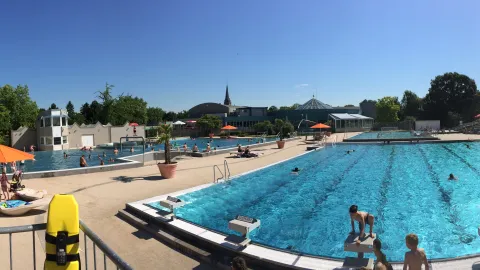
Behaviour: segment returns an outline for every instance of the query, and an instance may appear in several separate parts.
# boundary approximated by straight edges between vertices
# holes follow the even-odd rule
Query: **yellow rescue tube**
[[[44,266],[45,270],[81,270],[79,252],[79,216],[78,205],[73,195],[64,195],[58,194],[54,196],[49,205],[45,238],[46,242],[46,258]]]

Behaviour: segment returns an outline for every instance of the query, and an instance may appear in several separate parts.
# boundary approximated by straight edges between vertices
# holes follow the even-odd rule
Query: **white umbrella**
[[[177,121],[172,124],[174,125],[185,125],[185,123],[181,121]]]

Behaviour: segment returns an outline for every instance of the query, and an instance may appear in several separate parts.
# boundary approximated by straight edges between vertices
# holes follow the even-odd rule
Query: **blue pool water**
[[[27,160],[22,168],[24,172],[43,171],[66,169],[75,168],[79,168],[79,160],[81,155],[85,155],[89,166],[99,166],[100,162],[98,155],[105,161],[105,165],[116,164],[126,162],[115,158],[130,156],[130,147],[123,147],[123,150],[117,155],[113,155],[113,149],[94,149],[91,153],[91,159],[88,159],[89,151],[74,150],[56,151],[39,151],[35,152],[35,161],[31,161]],[[240,138],[238,139],[214,139],[210,147],[217,147],[217,149],[234,147],[238,144],[244,145],[255,144],[259,140],[255,139],[250,141],[245,138]],[[171,141],[173,146],[176,142],[177,147],[182,147],[185,142],[190,150],[196,143],[200,151],[206,150],[206,144],[211,140],[204,138],[198,138],[194,140],[188,139],[180,139]],[[142,146],[141,145],[134,147],[136,151],[132,154],[139,154],[143,153]],[[154,145],[155,150],[164,149],[164,144],[160,145]],[[64,159],[63,153],[65,152],[70,156],[66,159]],[[114,163],[107,162],[111,158],[115,159]],[[276,140],[274,138],[267,138],[266,141]],[[7,165],[7,171],[10,172],[10,167]],[[102,157],[105,151],[106,157]]]
[[[352,137],[347,140],[362,139],[371,139],[375,140],[380,139],[414,139],[429,138],[433,138],[430,136],[426,135],[416,136],[412,136],[410,132],[408,131],[393,131],[389,132],[365,132]]]
[[[404,236],[412,232],[418,234],[421,247],[425,248],[429,258],[448,258],[480,252],[480,240],[477,234],[477,228],[480,223],[480,144],[474,143],[469,150],[461,143],[440,143],[436,144],[343,145],[307,154],[285,162],[239,177],[226,184],[220,184],[181,196],[188,204],[178,211],[178,216],[194,223],[226,233],[234,233],[227,228],[228,221],[240,214],[261,219],[262,226],[251,235],[254,241],[277,248],[288,249],[309,254],[340,258],[356,255],[343,251],[343,243],[351,228],[348,210],[350,205],[357,204],[360,210],[369,212],[376,217],[374,231],[382,241],[384,250],[390,260],[402,262],[406,249]],[[302,168],[299,175],[290,175],[290,170],[295,167]],[[458,177],[458,181],[447,181],[450,172]],[[356,149],[353,154],[345,154],[348,149]],[[160,208],[157,202],[152,207]]]
[[[259,139],[238,138],[226,139],[220,139],[216,138],[212,139],[206,138],[197,138],[193,140],[191,139],[184,139],[172,140],[171,145],[182,148],[185,142],[190,150],[195,144],[196,144],[200,151],[202,151],[206,149],[208,143],[212,140],[214,141],[211,144],[212,151],[215,146],[218,149],[235,147],[239,144],[243,145],[241,146],[255,144],[261,140]],[[265,142],[278,140],[277,138],[265,138]],[[159,148],[163,150],[165,145],[160,145]]]

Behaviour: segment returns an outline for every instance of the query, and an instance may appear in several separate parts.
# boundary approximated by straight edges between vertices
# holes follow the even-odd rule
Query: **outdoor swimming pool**
[[[396,140],[403,139],[407,140],[411,139],[416,140],[434,139],[432,136],[428,135],[421,135],[417,136],[413,135],[408,131],[388,131],[378,132],[373,131],[369,132],[365,132],[352,137],[344,141],[366,140],[364,141],[373,140],[385,140],[389,139]]]
[[[85,155],[87,162],[89,166],[99,166],[100,162],[98,155],[103,159],[106,165],[116,164],[126,162],[115,158],[131,156],[130,147],[123,147],[123,151],[119,151],[118,155],[113,155],[113,149],[106,149],[100,148],[94,149],[91,153],[91,158],[89,159],[89,151],[83,151],[76,149],[61,151],[38,151],[34,153],[36,161],[27,160],[22,168],[24,172],[44,171],[79,168],[79,160],[81,155]],[[254,144],[259,140],[255,139],[249,141],[245,138],[240,138],[238,139],[214,139],[210,147],[217,147],[217,149],[234,147],[238,144],[245,145]],[[188,139],[180,139],[171,141],[173,146],[176,142],[177,147],[182,147],[185,142],[190,150],[196,143],[200,151],[206,149],[206,145],[210,139],[202,138],[198,138],[194,140]],[[134,155],[143,153],[142,146],[134,146],[135,150]],[[154,145],[155,150],[164,149],[164,145]],[[65,151],[69,157],[65,160],[63,154]],[[266,141],[277,140],[274,138],[267,138]],[[111,158],[115,159],[115,162],[107,162]],[[10,172],[10,166],[7,166],[7,171]],[[105,151],[106,157],[102,157]]]
[[[477,228],[480,223],[480,144],[474,142],[468,150],[463,143],[440,143],[432,144],[344,145],[313,152],[296,158],[237,178],[227,183],[218,185],[180,196],[188,204],[177,210],[178,216],[194,223],[225,233],[234,233],[228,229],[228,222],[239,214],[261,219],[262,226],[251,234],[251,238],[256,242],[278,248],[322,256],[341,258],[357,254],[343,252],[343,242],[351,229],[348,209],[350,205],[357,204],[361,210],[371,213],[376,217],[374,231],[382,241],[384,251],[391,261],[402,261],[406,250],[404,236],[413,232],[419,235],[420,247],[425,248],[429,258],[449,258],[480,252],[480,240],[477,234]],[[459,181],[447,181],[449,173],[455,173]],[[293,167],[302,168],[299,175],[289,174]],[[353,154],[345,154],[349,149],[356,149]],[[158,203],[151,203],[153,207],[160,208]]]

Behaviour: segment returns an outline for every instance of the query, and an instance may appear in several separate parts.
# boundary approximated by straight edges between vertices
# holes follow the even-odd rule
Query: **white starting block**
[[[168,208],[172,213],[172,219],[176,218],[175,217],[175,209],[181,207],[185,205],[185,202],[175,197],[168,196],[166,200],[160,201],[160,205],[163,207]]]
[[[242,246],[246,246],[251,241],[248,237],[249,233],[260,226],[260,220],[244,216],[237,216],[235,219],[230,221],[228,227],[232,230],[236,231],[242,234],[242,236],[230,235],[225,238],[226,241]]]
[[[357,258],[351,257],[346,257],[344,262],[343,267],[355,268],[359,268],[364,267],[368,269],[373,269],[374,260],[370,258],[371,259],[364,258],[364,253],[373,253],[373,242],[376,237],[376,234],[373,234],[373,239],[369,234],[365,234],[363,238],[359,239],[359,233],[356,233],[348,236],[344,243],[344,251],[357,252],[358,256]],[[360,244],[357,244],[356,240],[360,240]]]

